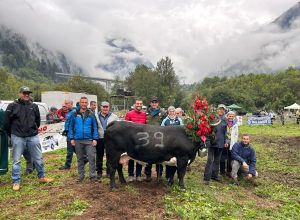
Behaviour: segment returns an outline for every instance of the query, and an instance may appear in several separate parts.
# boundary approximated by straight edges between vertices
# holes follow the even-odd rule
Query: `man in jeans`
[[[73,101],[68,99],[66,99],[64,103],[64,104],[67,108],[68,109],[68,113],[67,113],[65,122],[64,127],[63,135],[66,136],[67,136],[67,153],[66,158],[65,165],[60,167],[59,170],[69,170],[71,167],[72,160],[74,151],[75,151],[74,147],[71,145],[70,140],[67,135],[68,135],[69,130],[70,122],[71,115],[75,113],[76,112],[76,108],[74,107],[73,109]]]
[[[40,114],[38,106],[32,102],[30,95],[31,91],[28,87],[24,86],[19,89],[19,99],[15,100],[14,102],[9,104],[6,110],[4,118],[4,129],[9,136],[11,136],[12,148],[12,172],[13,190],[17,192],[20,188],[20,178],[21,160],[21,156],[26,148],[29,151],[36,168],[38,178],[41,183],[48,183],[53,181],[53,179],[47,178],[45,177],[44,164],[42,154],[40,141],[38,135],[38,129],[40,125]]]
[[[125,118],[125,120],[130,121],[141,124],[146,124],[146,114],[143,110],[142,112],[143,102],[144,101],[137,99],[135,102],[134,109],[126,113]],[[134,160],[129,160],[128,165],[128,174],[129,178],[128,180],[129,182],[133,182],[134,180]],[[136,179],[139,183],[140,182],[142,181],[141,177],[142,165],[136,162]]]
[[[85,97],[81,97],[80,102],[80,109],[75,112],[72,116],[71,114],[69,131],[68,136],[70,140],[71,145],[75,147],[77,157],[78,171],[79,177],[77,182],[83,182],[85,175],[85,168],[84,170],[85,162],[85,155],[88,155],[89,167],[90,171],[89,176],[90,180],[93,181],[97,180],[97,176],[95,164],[95,159],[97,139],[99,138],[96,119],[94,114],[91,110],[87,108],[88,104],[88,99]]]
[[[245,134],[242,137],[242,141],[234,144],[232,150],[232,170],[231,175],[233,179],[233,183],[238,185],[239,183],[237,177],[238,177],[238,173],[239,171],[242,173],[246,174],[246,178],[247,180],[251,180],[255,175],[257,178],[258,174],[256,170],[256,156],[254,148],[250,145],[250,139],[249,135]]]

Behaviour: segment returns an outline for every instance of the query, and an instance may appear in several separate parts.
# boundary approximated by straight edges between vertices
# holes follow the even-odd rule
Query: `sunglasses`
[[[102,106],[102,108],[108,108],[110,106]]]

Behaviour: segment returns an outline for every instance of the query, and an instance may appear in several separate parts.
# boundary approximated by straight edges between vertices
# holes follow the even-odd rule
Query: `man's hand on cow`
[[[92,145],[94,148],[97,144],[97,141],[95,140],[92,141]]]
[[[71,140],[70,141],[71,145],[74,146],[75,146],[75,140],[73,139]]]

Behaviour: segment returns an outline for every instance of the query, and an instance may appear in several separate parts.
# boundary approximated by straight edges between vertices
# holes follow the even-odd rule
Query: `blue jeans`
[[[71,166],[73,155],[74,151],[75,153],[75,148],[71,145],[70,140],[71,139],[67,138],[67,152],[65,166],[66,167],[70,168]]]
[[[41,178],[45,176],[44,165],[42,155],[41,146],[40,141],[38,135],[30,137],[20,137],[13,134],[11,135],[12,147],[12,179],[13,183],[20,183],[20,177],[21,161],[21,157],[25,149],[29,151],[36,168],[38,178]]]

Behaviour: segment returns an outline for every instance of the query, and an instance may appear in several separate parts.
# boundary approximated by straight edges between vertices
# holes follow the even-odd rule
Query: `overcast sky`
[[[271,22],[298,2],[293,0],[174,0],[165,1],[151,0],[104,0],[0,0],[0,23],[12,28],[33,40],[39,42],[45,47],[52,50],[60,50],[86,70],[90,75],[102,77],[112,77],[111,74],[95,68],[98,64],[109,64],[116,52],[105,43],[109,39],[127,39],[144,57],[155,65],[160,58],[168,56],[172,59],[177,74],[181,77],[186,77],[185,82],[191,82],[202,79],[210,72],[218,71],[224,60],[231,59],[231,51],[227,51],[221,56],[218,50],[218,45],[225,45],[230,39],[258,29]],[[134,54],[125,54],[124,57],[129,56],[134,56]]]

